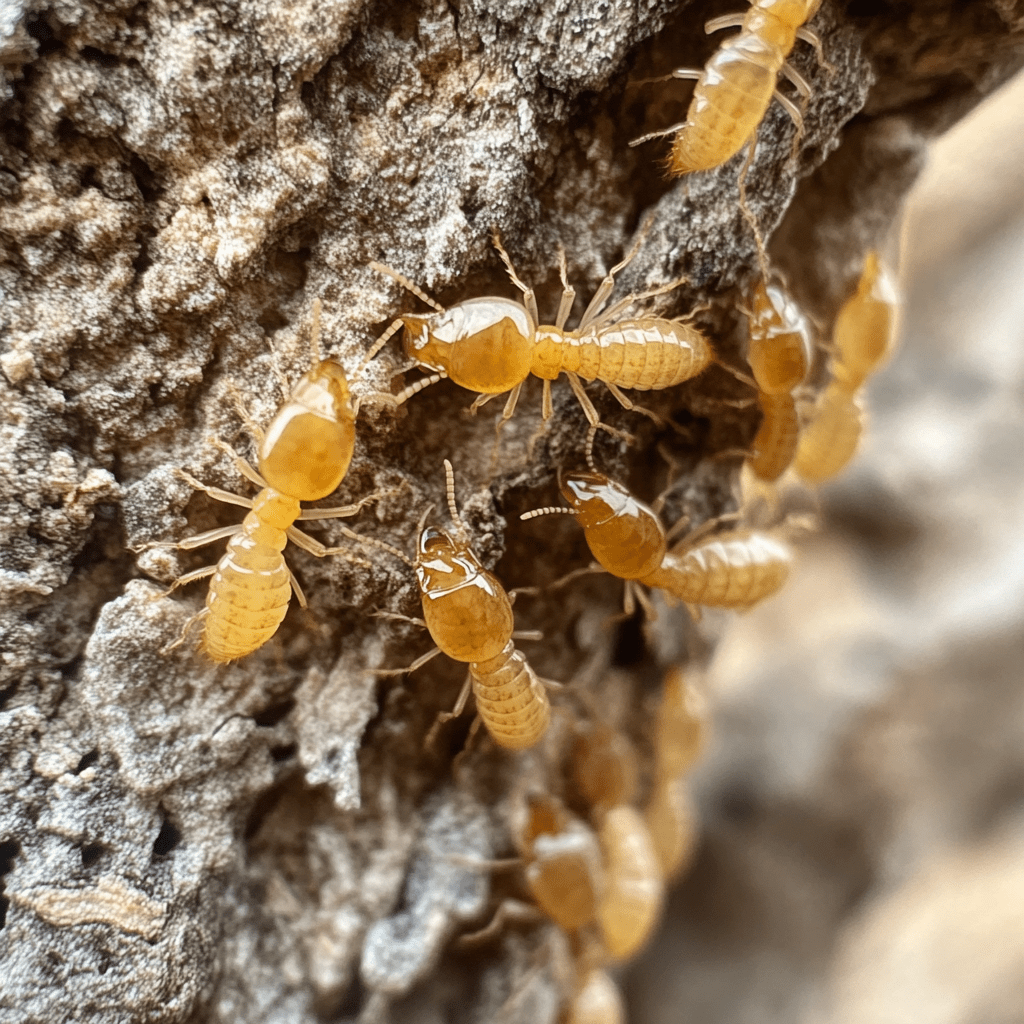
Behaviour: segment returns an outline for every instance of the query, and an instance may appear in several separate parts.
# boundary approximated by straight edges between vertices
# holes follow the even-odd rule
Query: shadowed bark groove
[[[708,616],[699,627],[665,607],[645,638],[633,624],[607,625],[621,605],[621,583],[600,575],[516,604],[517,629],[543,629],[544,641],[522,645],[538,673],[583,690],[555,695],[551,736],[534,752],[512,757],[478,740],[453,775],[470,717],[444,727],[435,750],[422,749],[434,716],[454,702],[464,671],[441,657],[405,681],[377,680],[367,670],[408,664],[430,646],[421,630],[371,616],[376,609],[418,615],[416,584],[403,564],[375,551],[372,570],[287,549],[311,609],[292,608],[276,638],[243,662],[215,668],[187,647],[159,655],[203,601],[201,584],[151,602],[159,587],[220,555],[131,548],[236,522],[239,511],[196,494],[172,473],[178,465],[211,485],[252,493],[208,438],[249,445],[228,384],[238,385],[256,422],[266,423],[280,400],[269,347],[292,380],[306,367],[311,302],[323,299],[324,348],[350,371],[396,312],[420,306],[367,264],[376,258],[447,301],[512,290],[487,235],[495,225],[549,318],[557,306],[556,244],[560,241],[583,304],[650,212],[654,225],[615,294],[689,277],[664,305],[673,315],[707,304],[697,318],[726,362],[741,367],[744,322],[735,305],[757,274],[757,252],[735,188],[742,159],[680,183],[662,178],[663,143],[629,149],[629,140],[683,119],[690,86],[634,82],[705,61],[715,46],[701,26],[728,9],[713,3],[508,3],[229,0],[205,4],[69,2],[8,3],[0,14],[4,130],[0,144],[3,439],[0,467],[0,848],[4,854],[0,1021],[300,1022],[391,1015],[396,1019],[555,1021],[564,993],[564,953],[547,928],[521,928],[472,953],[450,948],[457,932],[480,927],[516,881],[452,858],[509,857],[508,815],[529,786],[559,790],[573,719],[600,706],[648,753],[652,703],[667,664],[706,657],[725,618]],[[815,85],[799,154],[792,160],[793,124],[777,106],[767,114],[747,182],[751,208],[795,294],[827,332],[868,248],[884,244],[931,135],[947,127],[1017,68],[1024,53],[1024,9],[1010,2],[826,3],[814,22],[833,72],[799,45],[793,63]],[[549,431],[540,431],[540,383],[529,383],[491,469],[496,403],[468,418],[469,394],[442,382],[396,414],[375,408],[361,415],[354,463],[331,505],[385,492],[350,525],[408,550],[426,504],[443,509],[443,458],[454,462],[458,496],[478,553],[508,587],[542,586],[589,560],[581,532],[566,516],[518,524],[521,511],[556,502],[555,469],[581,466],[586,421],[563,379]],[[664,488],[671,461],[681,478],[664,515],[698,522],[731,508],[735,464],[714,454],[750,443],[759,417],[739,381],[714,366],[689,384],[641,397],[680,429],[658,430],[596,386],[587,390],[609,424],[637,435],[632,447],[601,437],[597,455],[603,469],[649,500]],[[401,353],[393,342],[354,387],[390,390]],[[309,531],[333,544],[341,534],[328,522]]]

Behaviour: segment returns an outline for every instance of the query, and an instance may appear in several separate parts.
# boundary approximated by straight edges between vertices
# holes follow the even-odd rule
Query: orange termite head
[[[301,378],[289,397],[278,410],[266,433],[259,450],[259,470],[271,488],[303,501],[312,501],[325,497],[334,491],[343,479],[351,461],[355,438],[355,421],[347,379],[342,366],[333,360],[322,360]]]
[[[629,503],[634,500],[626,489],[602,474],[593,472],[572,472],[559,475],[559,487],[564,498],[574,511],[581,526],[584,530],[604,524],[623,512]]]
[[[424,619],[435,643],[449,657],[461,662],[481,662],[497,656],[509,641],[514,628],[512,608],[507,593],[495,577],[483,567],[467,543],[455,539],[443,529],[429,525],[419,536],[415,569],[421,592]]]
[[[642,579],[659,567],[666,552],[665,532],[658,518],[648,506],[634,497],[621,485],[596,472],[574,472],[559,476],[559,486],[564,498],[575,512],[593,556],[608,572],[622,579]]]
[[[532,349],[536,326],[526,308],[520,303],[501,297],[485,297],[464,301],[444,311],[421,315],[408,314],[401,317],[404,324],[403,343],[406,355],[425,367],[445,374],[458,384],[478,393],[504,393],[527,378],[532,364]]]

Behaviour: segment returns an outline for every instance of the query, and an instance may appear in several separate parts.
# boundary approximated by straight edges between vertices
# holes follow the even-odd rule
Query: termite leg
[[[189,631],[194,624],[204,619],[209,614],[209,609],[204,607],[201,611],[187,619],[182,628],[180,635],[176,640],[160,649],[160,655],[165,656],[185,642]]]
[[[477,411],[494,398],[495,398],[497,393],[479,394],[468,409],[469,415],[475,415]]]
[[[539,323],[539,313],[534,290],[526,285],[517,275],[510,257],[503,245],[497,227],[492,227],[492,241],[507,271],[512,282],[522,293],[524,297],[524,304],[535,324]]]
[[[217,565],[211,565],[195,570],[177,578],[168,589],[160,593],[149,598],[151,602],[169,596],[174,590],[197,580],[211,576],[217,571]]]
[[[576,291],[568,282],[566,256],[564,248],[559,244],[558,248],[559,272],[563,290],[556,318],[555,325],[558,330],[562,330],[571,311],[575,299]]]
[[[229,444],[218,437],[212,435],[207,441],[227,455],[238,472],[262,489],[268,486],[261,474],[246,460],[239,455]]]
[[[305,609],[308,608],[308,603],[300,584],[289,568],[289,579],[292,590],[301,608]]]
[[[649,598],[640,584],[634,583],[632,588],[636,598],[644,613],[645,619],[649,622],[654,622],[657,618],[657,612]]]
[[[404,668],[383,670],[379,669],[371,670],[371,675],[382,677],[406,675],[411,673],[417,670],[441,653],[440,648],[436,647],[418,658],[412,663]]]
[[[566,371],[566,375],[576,397],[580,404],[589,423],[593,427],[604,430],[612,435],[632,442],[632,436],[626,432],[618,430],[602,423],[596,409],[584,390],[578,376],[574,373]]]
[[[303,521],[311,521],[338,518],[347,518],[355,515],[368,504],[385,496],[384,492],[375,492],[364,497],[357,502],[346,506],[308,509],[302,511],[297,519]]]
[[[666,422],[664,418],[658,414],[644,407],[634,403],[615,385],[606,381],[604,383],[606,387],[625,409],[642,414],[650,418],[658,427],[663,427]]]
[[[264,437],[263,431],[246,407],[244,397],[241,391],[233,380],[227,380],[226,387],[236,412],[246,429],[257,445],[262,444]],[[285,399],[289,398],[290,390],[275,360],[272,364],[273,370],[283,390]]]
[[[741,13],[725,15],[708,20],[705,24],[705,33],[709,35],[725,29],[742,27],[745,15]]]
[[[754,235],[763,280],[768,280],[768,259],[763,237],[756,219],[747,202],[746,191],[746,179],[753,162],[756,151],[756,132],[750,141],[746,157],[738,179],[739,202],[742,215],[747,221]]]
[[[828,73],[833,76],[836,72],[836,67],[825,58],[823,50],[822,40],[815,30],[805,26],[801,26],[796,31],[796,38],[801,40],[812,46],[815,50],[818,61],[822,67]]]
[[[543,379],[542,404],[542,421],[550,420],[553,415],[553,407],[551,383],[549,379]]]
[[[477,931],[464,934],[457,940],[456,945],[462,948],[472,947],[489,941],[499,935],[507,922],[536,923],[542,920],[542,915],[538,908],[523,901],[505,898],[500,905],[489,923]]]
[[[650,214],[642,225],[631,247],[622,260],[611,268],[601,283],[587,307],[581,319],[579,329],[584,330],[596,317],[614,289],[615,275],[629,265],[635,257],[653,225],[654,215]]]
[[[253,507],[250,499],[244,497],[222,489],[204,484],[180,468],[175,468],[175,474],[195,489],[202,491],[216,500],[250,509]]]
[[[802,137],[804,129],[804,123],[803,116],[799,108],[796,104],[777,89],[773,92],[773,98],[785,109],[797,127],[798,135]]]
[[[452,712],[440,712],[424,740],[424,749],[430,749],[433,745],[434,741],[441,726],[452,719],[459,717],[464,710],[471,690],[472,677],[468,674]]]
[[[374,617],[406,622],[417,626],[424,629],[427,628],[426,622],[420,618],[410,617],[403,614],[385,611],[377,611],[370,614]]]
[[[331,548],[324,545],[319,541],[300,530],[294,526],[290,526],[286,532],[288,539],[304,550],[316,557],[321,558],[329,556],[337,556],[365,568],[373,569],[372,563],[354,554],[345,548]]]

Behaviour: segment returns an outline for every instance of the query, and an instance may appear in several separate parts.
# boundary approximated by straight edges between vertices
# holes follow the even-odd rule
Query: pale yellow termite
[[[821,0],[754,0],[746,14],[717,17],[706,24],[708,33],[739,26],[740,32],[721,46],[703,69],[678,69],[666,77],[697,80],[686,121],[635,140],[631,145],[667,135],[675,135],[667,166],[671,177],[713,168],[726,162],[756,137],[756,132],[774,96],[802,131],[803,115],[798,106],[776,89],[780,72],[790,81],[804,101],[811,95],[810,85],[786,60],[798,38],[813,44],[821,54],[820,38],[804,25],[818,10]]]
[[[681,668],[674,666],[666,672],[663,682],[662,696],[656,716],[654,741],[656,773],[659,779],[675,779],[689,771],[699,758],[705,746],[707,713],[705,702],[694,688],[688,684]]]
[[[430,525],[420,532],[415,563],[391,546],[375,542],[414,568],[421,592],[424,621],[417,623],[426,627],[437,646],[405,669],[377,672],[384,676],[414,671],[442,651],[458,662],[468,663],[469,676],[453,711],[440,716],[440,722],[461,714],[472,687],[478,714],[495,742],[506,749],[519,750],[533,746],[544,735],[550,720],[550,706],[545,688],[516,646],[511,598],[496,577],[484,568],[474,552],[456,504],[452,465],[445,459],[447,503],[456,535]]]
[[[748,361],[759,390],[762,394],[779,395],[792,392],[804,382],[814,355],[809,323],[805,316],[785,289],[777,282],[766,283],[761,279],[755,288],[748,317]]]
[[[661,866],[645,820],[635,808],[621,804],[604,812],[597,827],[604,863],[604,890],[598,904],[597,915],[606,949],[613,959],[623,960],[633,956],[650,936],[660,916],[664,897],[664,883]]]
[[[795,399],[790,393],[768,394],[760,392],[758,398],[762,413],[762,420],[753,442],[753,455],[748,460],[748,465],[756,477],[767,482],[773,482],[779,479],[792,463],[795,457],[800,437],[800,419]]]
[[[598,900],[603,888],[602,854],[596,835],[586,823],[570,815],[560,803],[550,796],[536,795],[529,799],[527,824],[518,838],[518,844],[524,865],[524,876],[531,894],[539,907],[566,932],[574,932],[592,923],[596,917]]]
[[[644,815],[653,846],[665,881],[669,881],[679,874],[687,864],[695,848],[697,836],[697,817],[695,808],[684,778],[664,778],[657,781],[645,808]]]
[[[369,568],[369,563],[340,548],[328,548],[293,525],[298,519],[303,521],[352,516],[377,494],[347,507],[300,510],[300,502],[322,499],[337,488],[351,463],[355,438],[355,414],[343,368],[336,361],[319,359],[319,299],[315,304],[311,335],[312,365],[281,405],[265,434],[259,432],[259,472],[222,442],[216,442],[231,455],[236,469],[262,489],[253,500],[206,485],[179,471],[185,480],[214,499],[250,509],[241,524],[210,530],[171,546],[189,550],[228,537],[227,551],[218,563],[180,576],[169,589],[212,576],[205,609],[188,621],[180,640],[165,649],[169,650],[182,642],[191,623],[203,620],[202,649],[214,662],[228,662],[253,652],[273,636],[285,616],[292,592],[304,608],[306,599],[284,559],[283,550],[289,540],[317,557],[338,553]]]
[[[589,472],[560,473],[559,487],[570,508],[551,506],[521,514],[523,520],[554,513],[572,514],[583,529],[589,548],[602,569],[626,581],[626,609],[631,612],[633,596],[649,608],[638,584],[661,589],[690,606],[704,605],[731,608],[748,608],[779,590],[788,577],[792,553],[787,545],[767,533],[744,528],[731,530],[705,539],[705,534],[720,523],[721,519],[709,521],[668,549],[669,536],[654,510],[620,485],[594,469],[588,441]]]
[[[587,970],[583,975],[567,1011],[566,1024],[625,1024],[626,1020],[625,1008],[618,987],[605,970],[595,967]]]
[[[842,382],[852,391],[859,389],[889,355],[895,335],[899,301],[893,279],[875,251],[871,251],[867,254],[856,292],[842,307],[836,322],[833,340],[836,352],[833,369],[836,380]]]
[[[796,472],[804,481],[817,484],[832,479],[844,469],[856,452],[863,428],[863,411],[860,399],[843,381],[833,380],[819,397],[808,422],[802,429],[793,465]]]
[[[598,723],[589,725],[580,731],[572,750],[572,773],[577,790],[588,804],[597,809],[631,802],[637,793],[639,769],[635,750],[623,734],[607,725]]]
[[[652,390],[672,387],[697,375],[716,360],[710,344],[701,332],[682,320],[648,316],[617,319],[632,304],[678,287],[679,281],[625,297],[606,308],[617,274],[633,259],[646,232],[644,228],[627,256],[609,271],[585,311],[576,330],[565,330],[576,292],[568,283],[564,252],[559,261],[563,292],[554,325],[541,325],[534,290],[523,283],[495,231],[492,239],[514,285],[523,293],[523,302],[493,295],[464,301],[446,309],[397,271],[375,262],[370,265],[394,279],[437,311],[430,314],[406,314],[397,319],[371,349],[365,360],[371,360],[396,331],[404,327],[404,350],[409,359],[432,373],[386,401],[400,404],[434,382],[446,378],[479,395],[471,407],[474,411],[498,394],[509,393],[502,415],[502,424],[513,415],[523,385],[531,374],[543,379],[543,419],[552,417],[551,382],[564,372],[591,425],[600,426],[600,417],[579,380],[601,380],[624,408],[652,414],[633,403],[620,389]]]
[[[703,605],[738,609],[749,608],[779,591],[788,578],[793,558],[792,548],[781,540],[767,532],[746,528],[738,528],[697,540],[695,536],[685,537],[667,553],[660,567],[644,581],[648,586],[658,587],[687,605]]]

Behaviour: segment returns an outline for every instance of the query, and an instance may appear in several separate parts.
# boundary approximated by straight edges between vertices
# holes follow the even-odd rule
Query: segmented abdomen
[[[858,396],[841,382],[834,381],[825,390],[819,399],[814,417],[801,434],[793,466],[798,475],[808,482],[819,483],[837,476],[856,453],[863,427],[863,414]]]
[[[291,595],[290,574],[282,553],[287,541],[286,531],[262,523],[255,512],[249,512],[243,522],[241,532],[232,537],[211,581],[206,603],[208,609],[202,641],[203,650],[216,662],[226,662],[245,656],[258,648],[274,635],[285,615]]]
[[[550,721],[550,706],[545,689],[513,642],[509,641],[498,656],[483,662],[471,663],[469,667],[479,715],[496,743],[508,749],[520,750],[532,747],[544,734]]]
[[[753,33],[745,30],[712,55],[696,87],[688,111],[686,125],[676,134],[669,159],[669,172],[676,176],[718,166],[734,156],[753,135],[768,109],[786,53],[766,43]]]
[[[777,480],[793,461],[799,440],[799,418],[794,400],[791,394],[770,395],[762,393],[758,397],[764,416],[753,443],[755,455],[750,461],[751,469],[758,478],[769,482]]]
[[[723,533],[692,548],[669,553],[658,570],[643,581],[646,585],[663,589],[685,603],[733,608],[750,606],[777,592],[788,578],[792,556],[789,546],[766,534],[743,531]]]
[[[564,349],[563,368],[574,371],[587,380],[601,380],[623,388],[645,390],[669,388],[695,376],[708,366],[713,356],[709,342],[697,329],[677,321],[651,317],[629,321],[623,321],[592,334],[583,334],[575,343],[571,342]]]

